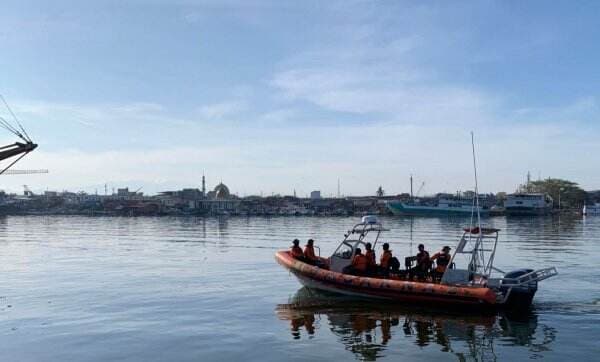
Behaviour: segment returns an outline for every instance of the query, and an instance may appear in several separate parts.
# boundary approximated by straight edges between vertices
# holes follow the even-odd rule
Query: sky
[[[474,189],[470,131],[475,134],[480,192],[514,191],[530,171],[533,178],[559,177],[577,182],[586,190],[600,189],[600,121],[600,2],[538,1],[199,1],[189,0],[47,1],[3,1],[0,17],[0,90],[39,148],[15,165],[14,169],[49,169],[48,175],[0,176],[0,189],[21,193],[25,183],[35,192],[68,190],[104,193],[104,188],[130,187],[151,194],[161,191],[200,186],[205,173],[209,190],[222,181],[237,195],[306,194],[319,189],[323,195],[337,195],[338,179],[342,195],[373,195],[380,184],[388,195],[408,192],[411,173],[421,194]],[[10,133],[0,133],[1,145],[17,141]],[[6,110],[0,108],[0,116],[10,118]]]

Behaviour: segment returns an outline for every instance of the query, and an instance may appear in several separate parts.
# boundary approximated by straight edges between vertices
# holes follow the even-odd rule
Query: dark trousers
[[[409,276],[411,279],[415,276],[420,280],[422,280],[426,278],[429,274],[429,268],[421,265],[417,265],[409,270]]]

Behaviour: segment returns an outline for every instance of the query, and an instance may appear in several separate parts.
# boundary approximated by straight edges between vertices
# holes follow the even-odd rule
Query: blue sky
[[[203,171],[212,187],[222,179],[238,195],[321,191],[325,194],[335,194],[339,177],[343,194],[372,194],[380,184],[390,194],[408,191],[408,175],[413,174],[418,183],[425,182],[424,193],[472,189],[469,131],[476,133],[481,191],[513,191],[530,170],[533,176],[568,178],[588,189],[600,189],[600,169],[594,162],[600,151],[599,137],[600,53],[597,43],[600,33],[600,2],[489,1],[457,2],[289,1],[145,1],[11,1],[3,2],[0,23],[1,68],[0,89],[40,147],[17,168],[49,168],[49,175],[3,176],[1,187],[16,191],[25,183],[35,190],[88,190],[128,186],[152,193],[166,189],[199,186]],[[0,137],[5,143],[12,142],[8,134]]]

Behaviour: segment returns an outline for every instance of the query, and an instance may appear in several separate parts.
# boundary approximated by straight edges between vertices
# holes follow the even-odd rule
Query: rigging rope
[[[3,128],[7,129],[10,132],[18,136],[20,136],[19,135],[18,131],[14,129],[14,127],[7,121],[2,117],[0,117],[0,124]]]
[[[4,118],[0,117],[0,123],[4,128],[8,130],[22,139],[26,142],[30,143],[32,142],[29,136],[10,107],[6,101],[2,94],[0,94],[0,98],[14,119],[19,128],[21,132],[8,122]]]

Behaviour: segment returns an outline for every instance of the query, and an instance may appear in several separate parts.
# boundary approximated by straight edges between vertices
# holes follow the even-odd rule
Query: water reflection
[[[372,301],[363,301],[301,288],[288,304],[278,305],[276,311],[279,319],[289,321],[293,339],[316,338],[328,328],[345,347],[361,360],[373,361],[386,355],[386,350],[405,349],[402,344],[409,343],[420,348],[435,347],[441,351],[453,354],[460,360],[494,361],[498,359],[496,351],[497,347],[509,347],[520,346],[528,349],[530,358],[540,358],[544,352],[549,350],[556,337],[556,331],[552,328],[539,324],[537,314],[533,311],[523,315],[512,315],[504,313],[480,313],[474,314],[467,311],[458,311],[436,310],[376,303]]]

